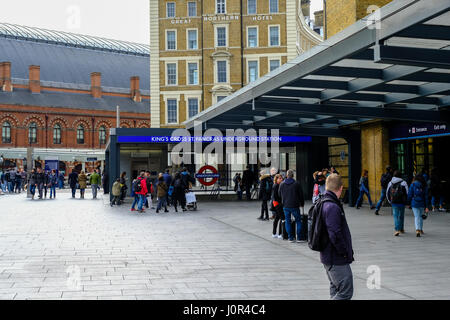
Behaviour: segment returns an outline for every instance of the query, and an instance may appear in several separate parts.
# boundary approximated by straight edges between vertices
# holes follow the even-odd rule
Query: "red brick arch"
[[[85,129],[92,130],[92,128],[89,122],[89,119],[81,118],[77,118],[73,123],[72,127],[73,129],[77,129],[77,127],[81,124],[83,125]]]
[[[97,122],[95,126],[96,131],[98,131],[99,130],[101,126],[104,126],[105,127],[107,131],[111,128],[113,128],[113,127],[112,123],[108,120],[101,120]]]
[[[28,127],[32,122],[36,122],[38,126],[38,128],[45,128],[45,122],[41,117],[33,115],[26,117],[24,121],[23,120],[23,125],[24,127]]]
[[[51,121],[50,119],[49,128],[53,128],[55,124],[59,123],[63,128],[68,128],[69,126],[67,120],[61,117],[54,117]]]
[[[8,121],[11,125],[13,127],[18,127],[20,123],[20,122],[16,116],[12,114],[8,113],[6,113],[0,117],[0,126],[2,126],[4,122]]]
[[[142,121],[142,120],[137,123],[137,128],[150,128],[150,123],[147,121]]]
[[[120,127],[123,128],[121,127],[128,128],[133,128],[133,125],[130,121],[124,120],[120,122]]]

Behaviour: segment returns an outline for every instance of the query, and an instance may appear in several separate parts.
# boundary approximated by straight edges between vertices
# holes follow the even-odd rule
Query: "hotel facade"
[[[311,30],[307,33],[308,37],[301,38],[299,30],[306,27],[302,11],[309,16],[309,1],[291,0],[206,0],[202,1],[188,0],[161,0],[150,1],[151,103],[151,128],[177,128],[186,120],[218,102],[251,82],[277,68],[296,56],[305,49],[301,47],[310,47],[322,41],[320,35]]]

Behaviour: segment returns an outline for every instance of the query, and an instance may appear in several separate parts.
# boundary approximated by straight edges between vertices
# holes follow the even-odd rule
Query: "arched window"
[[[77,129],[77,143],[80,144],[84,144],[85,135],[85,131],[83,125],[79,125]]]
[[[2,143],[11,143],[11,127],[10,123],[6,121],[6,122],[3,123],[2,128]]]
[[[56,144],[61,144],[61,128],[60,124],[55,124],[53,130],[53,143]]]
[[[34,122],[32,122],[29,127],[29,144],[33,144],[37,143],[37,124]]]
[[[103,126],[102,125],[99,129],[99,139],[100,145],[105,145],[106,143],[106,128]]]

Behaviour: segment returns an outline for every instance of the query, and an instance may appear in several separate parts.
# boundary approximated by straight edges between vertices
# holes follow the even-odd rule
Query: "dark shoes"
[[[375,209],[375,206],[371,206],[370,209],[371,210]]]
[[[264,220],[262,216],[261,216],[256,219],[260,220]]]
[[[375,215],[379,215],[379,210],[375,210]]]
[[[420,230],[416,230],[416,237],[421,237],[421,233]]]

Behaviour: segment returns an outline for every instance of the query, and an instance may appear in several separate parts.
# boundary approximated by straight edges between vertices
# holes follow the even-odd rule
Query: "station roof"
[[[150,51],[148,45],[127,42],[77,34],[9,24],[0,22],[0,62],[7,61],[11,62],[11,75],[13,83],[28,83],[29,65],[37,65],[41,67],[41,81],[43,85],[62,88],[79,89],[89,89],[91,84],[90,73],[99,71],[102,75],[102,85],[106,92],[120,92],[122,88],[129,92],[131,76],[140,76],[140,86],[143,94],[149,95],[150,81],[149,71],[150,67]]]
[[[433,0],[432,6],[428,0],[396,0],[367,17],[268,74],[260,78],[185,122],[186,128],[191,129],[200,122],[205,130],[209,128],[226,129],[280,129],[280,134],[301,134],[317,136],[346,136],[345,127],[376,119],[411,121],[449,122],[450,90],[450,2],[446,0]]]

